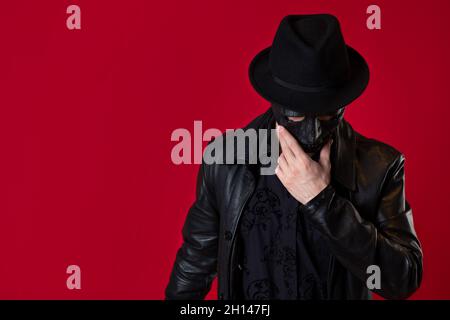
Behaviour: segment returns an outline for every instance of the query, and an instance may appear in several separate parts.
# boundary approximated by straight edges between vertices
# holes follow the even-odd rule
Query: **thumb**
[[[323,168],[329,168],[330,166],[330,155],[331,145],[333,141],[331,138],[322,148],[320,154],[320,158],[319,162]]]

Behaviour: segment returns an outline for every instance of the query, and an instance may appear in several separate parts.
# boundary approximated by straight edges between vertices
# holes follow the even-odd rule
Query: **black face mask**
[[[313,159],[318,158],[321,149],[328,141],[334,137],[337,128],[340,122],[342,121],[345,107],[339,109],[330,113],[318,115],[304,114],[289,110],[276,104],[271,104],[275,119],[279,125],[281,125],[293,135],[299,143],[305,152],[313,154]],[[329,115],[333,117],[328,120],[320,120],[318,117],[322,115]],[[306,117],[300,121],[292,121],[287,117]]]

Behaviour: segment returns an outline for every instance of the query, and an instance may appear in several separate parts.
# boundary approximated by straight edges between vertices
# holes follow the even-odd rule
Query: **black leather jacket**
[[[371,297],[366,285],[368,265],[377,265],[381,272],[381,289],[372,290],[385,298],[394,299],[408,298],[419,286],[422,278],[422,250],[413,226],[412,210],[405,198],[404,156],[394,148],[376,140],[367,138],[353,130],[349,123],[343,119],[338,128],[332,151],[331,184],[303,207],[308,217],[326,238],[332,253],[328,283],[329,299],[367,299]],[[202,163],[198,173],[196,199],[189,211],[182,229],[183,243],[177,253],[165,294],[165,299],[203,299],[209,291],[214,277],[218,276],[218,299],[236,299],[241,297],[239,290],[240,273],[238,224],[244,206],[255,188],[255,176],[259,171],[251,164],[208,164]],[[244,128],[268,128],[273,116],[270,108]]]

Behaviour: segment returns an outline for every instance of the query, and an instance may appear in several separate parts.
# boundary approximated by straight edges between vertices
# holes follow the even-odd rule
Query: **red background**
[[[445,202],[448,198],[449,159],[448,124],[450,106],[447,97],[450,66],[449,26],[446,21],[450,6],[448,0],[410,1],[363,1],[359,0],[295,1],[284,0],[114,1],[19,0],[2,2],[0,13],[0,298],[125,299],[161,299],[181,238],[181,228],[188,209],[194,200],[197,165],[173,165],[170,156],[172,130],[185,127],[193,133],[193,120],[203,120],[203,128],[240,128],[267,108],[268,104],[253,91],[247,77],[248,64],[256,53],[270,44],[279,21],[286,14],[333,12],[340,20],[345,40],[367,59],[371,72],[370,84],[364,94],[347,109],[346,119],[362,134],[390,144],[406,154],[406,195],[414,211],[416,228],[424,249],[424,277],[422,286],[413,297],[419,299],[450,299],[449,210]],[[66,28],[66,9],[69,4],[81,5],[83,30],[71,31]],[[71,264],[80,265],[82,272],[82,290],[66,289],[66,267]],[[382,12],[382,30],[366,29],[366,7],[372,4],[380,5]],[[214,286],[209,298],[217,297]]]

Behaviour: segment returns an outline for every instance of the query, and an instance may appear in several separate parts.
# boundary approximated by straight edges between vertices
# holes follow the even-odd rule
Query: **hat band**
[[[306,92],[320,92],[332,90],[340,87],[344,82],[350,78],[349,74],[347,74],[347,79],[345,79],[341,82],[332,84],[332,85],[328,84],[320,86],[304,86],[287,82],[273,75],[272,76],[275,82],[282,86],[292,90]]]

